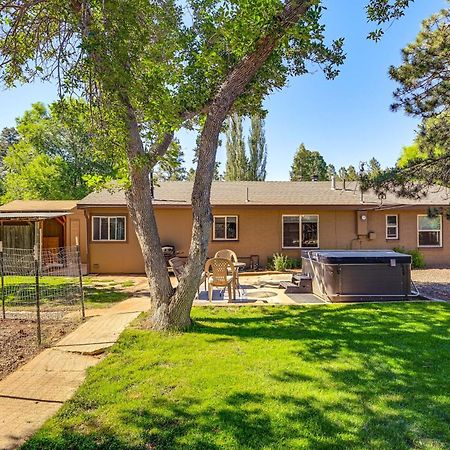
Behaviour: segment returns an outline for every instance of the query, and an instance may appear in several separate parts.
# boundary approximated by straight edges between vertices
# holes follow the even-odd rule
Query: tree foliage
[[[375,180],[366,180],[368,186],[372,185],[378,191],[390,190],[404,196],[419,197],[426,195],[429,187],[435,185],[450,187],[450,9],[445,9],[423,21],[422,28],[415,41],[404,48],[402,52],[402,65],[390,68],[390,76],[401,85],[394,93],[395,102],[392,106],[394,111],[402,109],[408,114],[423,119],[413,146],[405,147],[396,167],[381,172]]]
[[[170,145],[165,155],[160,158],[155,168],[154,175],[157,180],[170,181],[185,181],[188,177],[188,173],[184,165],[184,155],[179,141],[174,139]]]
[[[250,134],[248,140],[249,151],[247,180],[252,181],[264,181],[266,178],[267,150],[267,146],[265,136],[265,123],[260,114],[253,114],[251,117]]]
[[[227,181],[246,181],[249,162],[245,150],[245,142],[243,130],[243,117],[235,113],[228,119],[226,134],[226,167],[224,175],[224,179]]]
[[[294,156],[293,162],[291,167],[290,176],[290,181],[309,181],[313,180],[313,177],[317,177],[318,181],[323,181],[328,179],[328,167],[322,155],[317,151],[308,150],[302,142],[297,150]]]
[[[15,144],[19,141],[19,135],[17,131],[14,127],[6,127],[1,130],[0,136],[0,169],[3,164],[3,159],[7,152],[10,147]]]
[[[224,175],[224,179],[228,181],[264,181],[266,177],[267,147],[265,138],[264,121],[259,113],[252,114],[250,118],[250,132],[248,138],[248,152],[245,144],[245,140],[243,128],[243,117],[235,113],[228,120],[228,124],[226,132],[226,169]]]
[[[115,172],[109,164],[99,159],[93,150],[92,139],[89,129],[87,106],[84,102],[69,101],[63,108],[60,101],[47,107],[41,103],[36,103],[19,118],[14,133],[8,132],[9,140],[13,144],[8,146],[6,154],[3,159],[4,201],[16,199],[79,199],[90,193],[89,177],[103,175],[114,176]]]

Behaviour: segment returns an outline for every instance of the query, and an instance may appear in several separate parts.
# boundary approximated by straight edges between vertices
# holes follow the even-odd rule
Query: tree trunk
[[[292,1],[287,3],[283,11],[277,19],[275,29],[257,42],[255,50],[244,58],[229,75],[216,94],[207,111],[205,123],[200,136],[198,162],[192,195],[193,223],[190,250],[187,264],[176,291],[171,287],[158,235],[150,191],[149,168],[141,168],[133,163],[135,158],[144,154],[136,118],[129,101],[127,103],[129,131],[128,159],[132,186],[127,195],[128,206],[138,235],[144,257],[146,271],[149,282],[153,308],[150,319],[150,326],[157,330],[180,329],[186,328],[191,324],[190,313],[200,280],[207,254],[212,222],[210,195],[214,173],[217,147],[222,125],[237,98],[241,95],[268,58],[288,28],[294,26],[310,5],[310,1]]]
[[[124,102],[127,112],[128,137],[127,154],[131,185],[126,193],[126,199],[129,212],[134,225],[143,256],[145,269],[149,285],[152,313],[152,326],[159,329],[167,328],[166,311],[174,290],[171,284],[162,249],[153,206],[149,174],[151,165],[144,163],[139,159],[145,157],[143,146],[134,110],[129,100],[125,98]]]

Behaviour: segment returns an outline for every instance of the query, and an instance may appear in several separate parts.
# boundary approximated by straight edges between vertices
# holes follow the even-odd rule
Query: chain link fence
[[[47,249],[40,249],[36,247],[32,249],[3,248],[0,241],[1,310],[2,319],[16,319],[36,322],[36,337],[40,345],[50,342],[56,329],[60,329],[63,322],[69,327],[77,323],[85,317],[83,286],[79,246]]]

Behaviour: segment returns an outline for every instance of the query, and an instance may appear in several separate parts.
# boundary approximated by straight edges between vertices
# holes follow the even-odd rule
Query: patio
[[[236,291],[236,299],[230,304],[243,306],[248,305],[260,306],[263,305],[286,305],[309,304],[325,304],[326,302],[313,294],[285,294],[284,289],[278,289],[280,281],[289,281],[291,278],[291,274],[269,273],[256,273],[254,274],[241,274],[239,278],[240,286]],[[197,306],[207,306],[212,304],[215,306],[229,306],[227,289],[214,289],[212,302],[208,302],[208,292],[202,283],[200,290],[200,294],[193,304]]]

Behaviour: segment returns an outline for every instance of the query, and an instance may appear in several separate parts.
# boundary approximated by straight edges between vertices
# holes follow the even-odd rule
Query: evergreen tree
[[[290,176],[291,181],[312,181],[313,176],[317,176],[319,181],[328,180],[327,165],[321,154],[317,151],[308,150],[302,142],[299,147],[294,156],[294,159],[291,167]]]
[[[160,159],[154,173],[156,180],[171,181],[185,181],[188,177],[188,173],[184,165],[184,154],[181,148],[181,146],[178,140],[174,139],[171,144],[166,154],[162,157]]]
[[[227,157],[226,168],[224,176],[224,179],[228,181],[243,181],[247,179],[248,161],[245,151],[245,145],[243,131],[243,121],[241,116],[234,112],[228,120],[228,125],[226,133],[226,153]]]
[[[327,175],[330,180],[333,176],[336,177],[337,177],[337,172],[335,166],[332,164],[328,164],[327,169]]]
[[[249,151],[246,180],[251,181],[264,181],[266,177],[267,147],[265,138],[264,121],[261,116],[256,114],[251,116],[251,122],[250,135],[248,139]]]
[[[422,197],[432,185],[440,185],[450,187],[450,54],[450,9],[446,8],[423,22],[422,28],[415,41],[402,49],[402,64],[397,67],[390,67],[390,77],[401,85],[394,93],[395,103],[391,106],[394,111],[402,109],[408,114],[422,119],[417,137],[412,145],[405,148],[396,167],[382,171],[375,180],[366,180],[368,187],[373,187],[380,192],[389,190],[403,196]]]
[[[381,165],[378,160],[374,157],[373,157],[369,160],[368,167],[368,173],[370,177],[377,177],[381,172]]]
[[[354,166],[350,164],[346,170],[346,179],[349,181],[357,181],[358,179],[358,175]]]

